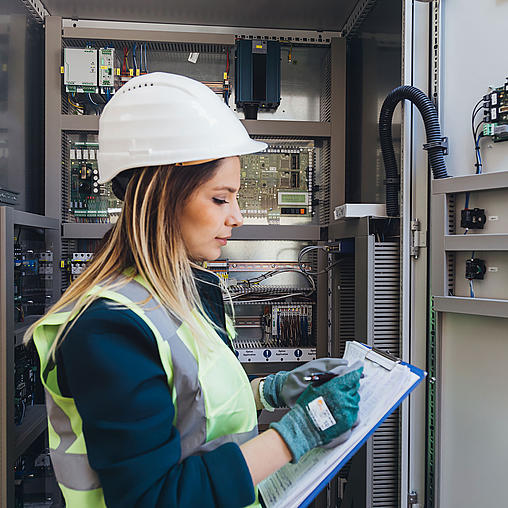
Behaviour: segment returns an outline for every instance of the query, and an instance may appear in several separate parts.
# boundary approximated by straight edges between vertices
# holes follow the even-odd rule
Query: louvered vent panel
[[[451,252],[447,252],[447,293],[449,296],[453,296],[455,292],[455,282],[456,272],[455,253]],[[448,234],[456,234],[456,198],[454,194],[448,196]]]
[[[147,42],[147,52],[184,52],[188,53],[192,52],[203,53],[224,53],[230,46],[219,44],[187,43],[157,42]],[[96,40],[94,44],[94,48],[105,47],[112,47],[118,50],[129,49],[133,48],[135,42],[123,40]],[[91,42],[85,39],[76,39],[66,38],[61,41],[64,47],[86,48]],[[139,48],[140,44],[146,44],[141,41],[137,43]]]
[[[331,57],[329,52],[324,59],[323,62],[321,80],[322,85],[321,89],[320,100],[320,122],[330,122],[331,118]]]
[[[325,142],[319,152],[320,182],[320,194],[319,219],[321,225],[327,225],[330,221],[330,184],[331,162],[330,142]]]
[[[381,350],[388,351],[395,355],[400,357],[400,268],[399,245],[395,242],[375,243],[374,266],[374,332],[373,345]],[[395,411],[381,426],[373,436],[372,441],[373,460],[372,467],[372,508],[396,508],[400,506],[399,492],[400,488],[400,451],[399,412]]]
[[[61,212],[62,222],[70,222],[70,217],[69,209],[70,207],[70,153],[69,155],[70,147],[70,142],[68,136],[64,133],[62,133],[61,146],[61,152],[62,162],[61,167],[62,171],[61,176]]]
[[[343,259],[339,266],[340,268],[338,276],[338,312],[339,334],[339,356],[342,357],[345,349],[345,345],[348,340],[354,340],[355,334],[355,285],[354,262],[354,257]]]

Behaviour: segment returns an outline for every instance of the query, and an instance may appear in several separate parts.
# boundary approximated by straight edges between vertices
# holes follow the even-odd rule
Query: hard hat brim
[[[267,143],[251,139],[246,141],[244,146],[240,147],[237,145],[228,149],[228,147],[217,147],[216,151],[211,151],[201,154],[194,152],[192,154],[193,160],[211,159],[215,159],[245,155],[264,151],[268,147]],[[124,159],[125,163],[118,167],[114,175],[110,175],[109,178],[99,178],[98,183],[103,184],[109,182],[116,176],[125,170],[143,167],[147,167],[147,165],[142,163],[142,160],[146,159],[146,151],[142,154],[132,153],[111,153],[106,156],[101,154],[99,149],[98,156],[100,163],[111,163],[106,159],[110,157],[116,161]],[[172,153],[162,152],[158,154],[150,151],[150,166],[169,165],[188,161],[185,156],[175,157],[174,150]]]

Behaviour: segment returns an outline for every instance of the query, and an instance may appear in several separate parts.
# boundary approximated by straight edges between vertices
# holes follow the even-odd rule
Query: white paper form
[[[369,350],[363,345],[359,343],[348,343],[344,357],[350,363],[359,360],[365,360],[364,375],[360,382],[360,400],[359,423],[352,431],[351,437],[344,443],[331,450],[316,448],[308,453],[296,464],[288,464],[259,484],[265,505],[269,508],[278,508],[298,506],[315,490],[316,486],[328,476],[348,455],[362,440],[380,420],[419,378],[406,366],[395,363],[391,371],[365,357]]]

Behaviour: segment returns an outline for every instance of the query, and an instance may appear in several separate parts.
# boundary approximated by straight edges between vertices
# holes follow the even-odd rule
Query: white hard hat
[[[220,98],[204,84],[186,77],[168,73],[156,72],[133,78],[121,88],[105,106],[99,121],[99,150],[98,155],[99,183],[107,183],[124,170],[133,168],[186,162],[210,160],[258,152],[266,148],[268,144],[251,139],[241,122]]]

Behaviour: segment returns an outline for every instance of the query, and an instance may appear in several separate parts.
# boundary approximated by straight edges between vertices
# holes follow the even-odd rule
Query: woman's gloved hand
[[[287,407],[293,408],[298,398],[308,386],[308,382],[304,381],[304,378],[313,374],[320,372],[331,372],[339,374],[341,369],[347,368],[347,360],[336,358],[319,358],[302,365],[291,371],[280,371],[276,374],[272,374],[266,377],[261,388],[262,390],[262,395],[261,399],[266,409],[274,408]],[[266,407],[265,401],[271,407]]]
[[[290,411],[278,422],[270,424],[281,436],[286,443],[293,456],[292,462],[296,462],[306,453],[313,448],[332,444],[336,445],[346,440],[349,436],[358,416],[360,397],[358,391],[363,367],[361,362],[355,362],[345,374],[335,378],[317,387],[310,384],[297,400],[294,408]]]

